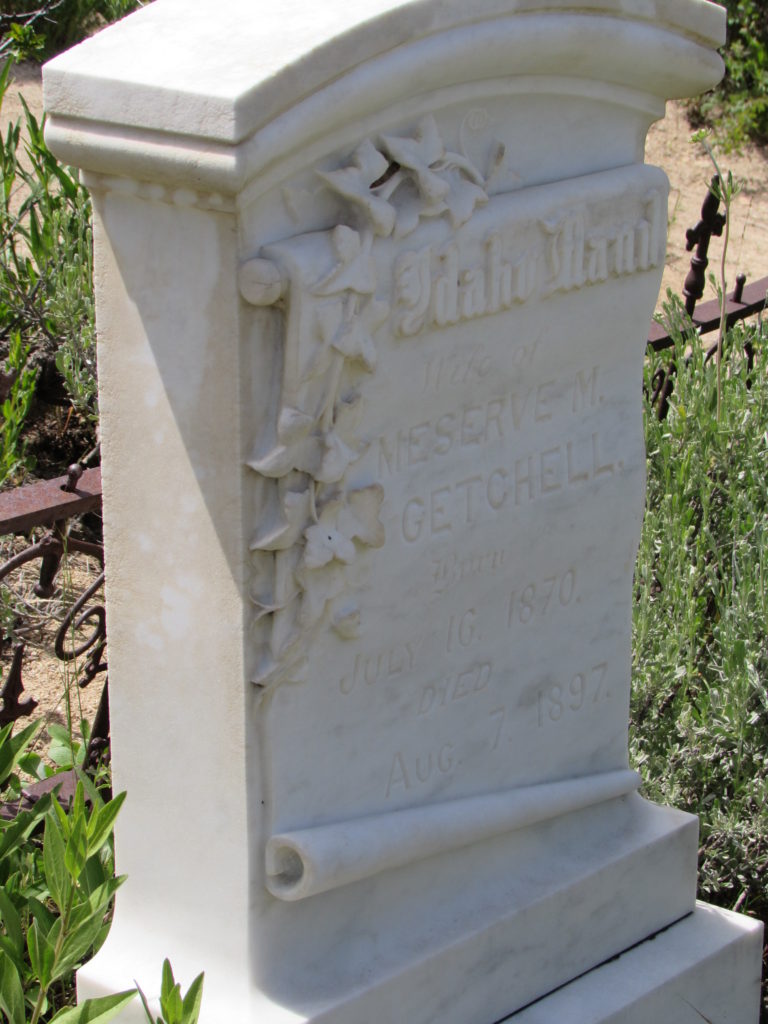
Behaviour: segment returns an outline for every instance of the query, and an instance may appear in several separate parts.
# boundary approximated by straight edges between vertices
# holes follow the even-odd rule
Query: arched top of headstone
[[[369,0],[364,4],[279,0],[159,0],[50,62],[43,73],[50,139],[61,156],[88,168],[153,177],[152,168],[167,162],[169,146],[173,149],[173,164],[192,163],[225,191],[236,191],[268,162],[281,158],[301,143],[420,93],[492,78],[557,75],[631,89],[657,101],[696,93],[717,82],[723,65],[713,48],[725,42],[725,11],[708,0],[488,0],[472,5],[456,0]]]

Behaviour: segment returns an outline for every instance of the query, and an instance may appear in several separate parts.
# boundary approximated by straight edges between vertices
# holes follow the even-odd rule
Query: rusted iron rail
[[[101,467],[83,470],[80,466],[72,466],[66,475],[54,479],[37,482],[0,493],[0,535],[15,533],[26,533],[35,526],[48,525],[101,508]]]
[[[768,289],[768,276],[762,278],[749,284],[745,283],[744,275],[739,275],[735,289],[726,297],[726,326],[730,328],[737,322],[757,313],[765,308]],[[691,319],[693,325],[703,336],[719,329],[720,305],[717,298],[698,305]],[[662,324],[653,322],[648,337],[648,346],[657,351],[661,351],[674,345],[674,340]]]
[[[721,315],[719,299],[697,304],[704,292],[706,269],[708,265],[708,248],[712,236],[721,236],[725,223],[725,216],[718,211],[719,203],[718,175],[712,179],[701,209],[700,221],[686,232],[686,250],[694,251],[683,287],[686,311],[693,327],[701,336],[719,330]],[[725,311],[725,327],[730,328],[736,323],[765,309],[768,292],[768,276],[746,285],[745,274],[738,274],[733,292],[726,296]],[[677,369],[676,363],[673,358],[666,366],[658,369],[653,378],[651,400],[660,421],[667,417]],[[648,337],[648,348],[658,352],[674,346],[674,338],[663,325],[653,321]],[[754,354],[751,342],[747,342],[744,347],[748,369],[752,370]],[[718,343],[707,348],[705,362],[716,356]]]
[[[89,604],[104,582],[102,545],[74,536],[69,532],[68,521],[73,517],[101,508],[101,475],[99,467],[85,470],[79,465],[72,465],[64,476],[23,486],[0,494],[0,534],[24,534],[38,526],[48,526],[49,530],[43,537],[0,565],[0,582],[22,565],[40,559],[39,579],[34,589],[37,596],[50,597],[55,591],[56,579],[64,553],[76,551],[95,557],[102,566],[102,572],[72,606],[60,624],[54,643],[55,655],[64,662],[82,658],[79,686],[86,686],[98,673],[107,671],[105,610],[101,604]],[[37,705],[33,697],[23,696],[22,670],[24,643],[14,646],[12,662],[8,675],[0,690],[0,725],[31,714]],[[89,745],[89,759],[94,758],[107,745],[109,733],[108,689],[106,678],[99,705],[92,727]],[[79,644],[73,640],[74,633],[86,624],[91,628],[90,634]]]

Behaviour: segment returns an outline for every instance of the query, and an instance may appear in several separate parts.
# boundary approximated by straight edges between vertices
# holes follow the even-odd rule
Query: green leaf
[[[71,892],[71,883],[65,862],[65,843],[60,830],[60,825],[55,815],[49,814],[46,818],[43,845],[43,861],[45,880],[49,891],[60,912],[63,912]]]
[[[0,818],[0,862],[14,850],[20,847],[34,829],[40,819],[44,817],[51,805],[51,795],[47,794],[29,810],[21,810],[10,823],[6,824]]]
[[[161,999],[168,997],[172,991],[175,984],[174,975],[170,961],[167,957],[163,963],[162,969],[161,988]]]
[[[204,972],[201,972],[193,981],[183,999],[182,1020],[182,1024],[197,1024],[201,1007],[204,978]]]
[[[183,1006],[180,988],[180,984],[176,983],[166,997],[160,999],[161,1009],[165,1021],[169,1024],[181,1024]]]
[[[25,1024],[25,1010],[23,990],[17,969],[9,957],[0,957],[0,1006],[8,1020],[9,1024]]]
[[[74,882],[78,880],[86,862],[88,854],[87,827],[84,814],[74,819],[71,833],[66,845],[64,859],[67,870]]]
[[[95,853],[102,847],[112,833],[115,820],[126,797],[126,792],[119,794],[101,808],[94,811],[88,824],[88,847],[90,853]]]
[[[50,985],[55,956],[54,948],[40,926],[38,919],[35,919],[27,932],[27,945],[32,968],[41,986],[45,989]],[[55,927],[55,920],[51,930]]]
[[[170,961],[166,958],[163,963],[161,989],[160,1002],[163,1017],[167,1024],[180,1024],[182,1015],[183,1006],[179,984],[175,982]]]
[[[82,781],[78,779],[76,786],[73,804],[71,814],[73,820],[81,817],[85,818],[85,808],[84,791]]]
[[[159,1017],[155,1021],[149,1006],[148,1001],[143,991],[136,981],[134,980],[138,992],[147,1018],[150,1024],[163,1024]]]
[[[127,876],[123,875],[116,878],[111,878],[85,896],[82,902],[74,908],[70,918],[70,927],[75,928],[92,915],[102,916],[117,890],[123,883]]]
[[[2,919],[6,934],[8,940],[19,953],[22,953],[24,948],[24,940],[19,915],[6,891],[5,887],[0,886],[0,919]]]
[[[92,916],[86,920],[77,928],[70,931],[64,938],[55,967],[52,980],[57,980],[81,964],[96,942],[103,924],[103,915],[99,913]]]
[[[2,785],[18,763],[19,758],[24,752],[26,747],[32,742],[42,723],[36,721],[21,729],[15,736],[11,735],[13,722],[0,731],[0,785]],[[12,413],[10,409],[7,413],[5,407],[10,404],[7,399],[3,406],[3,413],[6,419],[9,419]]]
[[[136,995],[136,990],[132,989],[116,994],[87,1000],[78,1006],[65,1008],[59,1011],[52,1019],[51,1024],[105,1024],[119,1013]]]

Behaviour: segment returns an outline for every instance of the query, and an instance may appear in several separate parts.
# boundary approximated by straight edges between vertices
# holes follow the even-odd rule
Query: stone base
[[[747,917],[698,903],[694,913],[671,927],[505,1019],[504,1024],[684,1024],[758,1024],[759,1012],[763,925]]]

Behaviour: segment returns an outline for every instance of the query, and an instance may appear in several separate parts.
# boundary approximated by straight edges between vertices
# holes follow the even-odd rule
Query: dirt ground
[[[92,720],[97,705],[104,676],[99,674],[84,690],[79,688],[73,666],[60,663],[52,654],[53,636],[67,605],[99,574],[98,564],[79,555],[71,560],[60,578],[60,589],[51,601],[33,596],[37,562],[0,585],[13,587],[14,598],[26,609],[25,629],[28,646],[23,675],[25,691],[36,699],[46,716],[63,723],[66,716],[66,697],[69,693],[74,720],[83,715]],[[685,230],[697,223],[713,168],[702,146],[690,143],[691,133],[682,104],[669,103],[666,118],[651,128],[646,147],[646,161],[664,168],[671,182],[669,206],[670,228],[666,267],[660,296],[665,296],[667,286],[679,293],[689,265],[690,254],[685,251]],[[726,270],[729,290],[738,272],[745,272],[749,280],[768,274],[768,153],[750,146],[741,154],[722,157],[722,171],[730,169],[743,186],[733,205],[731,236]],[[0,117],[0,129],[23,113],[18,96],[20,90],[34,115],[42,116],[40,69],[27,64],[17,69]],[[0,545],[0,563],[20,547],[20,541],[2,537]],[[710,269],[717,272],[722,244],[717,238],[712,242]],[[5,679],[10,663],[10,651],[4,651],[0,665],[0,673]]]

